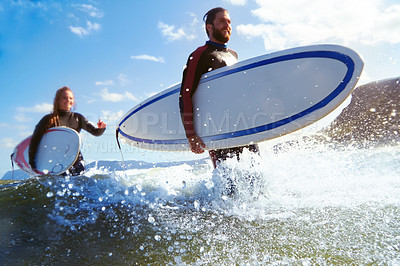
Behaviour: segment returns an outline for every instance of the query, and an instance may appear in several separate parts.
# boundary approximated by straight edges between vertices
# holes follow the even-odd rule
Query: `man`
[[[203,19],[205,22],[206,31],[209,38],[205,45],[196,49],[189,57],[183,76],[180,94],[180,107],[181,115],[187,138],[192,152],[199,154],[204,152],[206,147],[202,140],[194,130],[192,97],[197,88],[200,79],[203,74],[212,70],[236,63],[238,58],[237,53],[227,47],[227,42],[229,41],[231,33],[231,20],[228,11],[219,7],[210,10],[204,15]],[[239,160],[240,155],[243,151],[246,148],[253,152],[258,153],[258,145],[253,145],[208,151],[215,169],[224,160],[235,157]]]

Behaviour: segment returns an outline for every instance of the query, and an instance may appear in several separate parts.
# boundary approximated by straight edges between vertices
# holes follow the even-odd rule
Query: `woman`
[[[43,117],[36,126],[30,143],[29,152],[29,163],[33,169],[36,169],[35,158],[37,148],[43,135],[49,128],[63,126],[71,128],[77,131],[78,133],[83,129],[95,136],[99,136],[103,134],[106,128],[106,124],[100,120],[97,124],[97,128],[94,126],[81,114],[72,112],[71,109],[75,104],[74,96],[70,88],[65,86],[57,90],[53,104],[53,112]],[[79,153],[78,158],[74,165],[69,170],[70,174],[75,175],[81,174],[85,169],[83,162],[83,158],[81,153]]]

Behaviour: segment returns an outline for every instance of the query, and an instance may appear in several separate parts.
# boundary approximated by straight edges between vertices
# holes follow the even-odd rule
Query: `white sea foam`
[[[100,234],[100,228],[107,227],[110,238],[126,239],[129,250],[132,242],[138,241],[135,256],[144,258],[161,255],[173,264],[176,261],[199,265],[206,264],[245,262],[251,264],[367,264],[372,262],[392,264],[398,262],[399,239],[398,234],[399,224],[398,220],[400,201],[400,183],[399,179],[400,155],[398,147],[337,150],[325,146],[305,143],[306,142],[288,142],[278,148],[269,143],[260,145],[260,156],[245,151],[239,163],[234,159],[226,161],[224,171],[215,171],[210,162],[197,165],[182,165],[144,169],[130,169],[123,171],[109,171],[105,169],[90,169],[84,177],[77,177],[45,179],[46,198],[55,203],[48,218],[59,225],[77,233]],[[232,195],[226,195],[226,178],[234,179],[237,191]],[[161,246],[162,254],[154,253],[154,248]],[[254,177],[251,183],[248,177]]]
[[[233,159],[226,162],[226,166],[229,170],[224,174],[214,171],[210,163],[196,166],[182,165],[163,168],[139,169],[131,169],[112,173],[114,179],[124,187],[155,196],[149,201],[157,199],[167,202],[179,201],[190,201],[197,209],[225,211],[229,213],[250,218],[269,216],[273,211],[281,210],[289,211],[305,208],[347,207],[369,204],[387,205],[400,203],[400,183],[398,179],[400,163],[400,154],[397,147],[366,149],[335,150],[322,146],[310,146],[306,144],[289,147],[286,151],[276,152],[271,145],[261,145],[261,156],[256,156],[245,152],[240,163]],[[237,180],[237,193],[232,197],[224,195],[224,190],[226,175]],[[258,177],[252,185],[247,180],[248,175]],[[99,174],[98,170],[92,169],[88,174]]]

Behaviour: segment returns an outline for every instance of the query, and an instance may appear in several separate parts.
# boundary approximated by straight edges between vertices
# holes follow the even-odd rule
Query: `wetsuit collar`
[[[227,44],[223,44],[210,41],[207,41],[206,44],[210,44],[219,48],[227,48]]]
[[[68,114],[72,112],[69,110],[59,110],[58,114],[59,112],[59,116],[60,114],[62,116]]]

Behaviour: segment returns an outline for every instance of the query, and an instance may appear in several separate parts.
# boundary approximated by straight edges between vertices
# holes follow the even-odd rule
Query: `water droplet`
[[[155,220],[154,217],[150,216],[148,218],[148,222],[152,224],[156,221]]]

